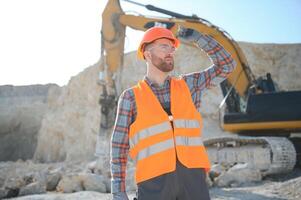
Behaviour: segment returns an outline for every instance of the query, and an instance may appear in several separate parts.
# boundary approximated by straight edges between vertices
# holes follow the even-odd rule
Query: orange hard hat
[[[155,41],[156,40],[162,38],[166,38],[172,40],[176,49],[178,47],[180,43],[179,41],[173,34],[170,30],[162,27],[152,27],[146,31],[138,48],[137,53],[137,57],[140,59],[145,59],[143,54],[145,45]]]

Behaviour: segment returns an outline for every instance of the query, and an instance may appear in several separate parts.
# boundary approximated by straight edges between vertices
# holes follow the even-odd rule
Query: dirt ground
[[[266,177],[262,182],[254,183],[240,187],[226,188],[218,188],[214,187],[210,188],[210,194],[212,200],[297,200],[301,199],[301,169],[296,169],[290,173],[281,175],[273,176]],[[78,200],[82,199],[97,200],[107,200],[112,199],[111,194],[106,194],[94,192],[86,191],[79,192],[70,194],[65,194],[52,192],[45,194],[39,195],[35,195],[13,198],[11,199],[20,200]],[[135,192],[128,192],[130,200],[132,200],[135,195]]]

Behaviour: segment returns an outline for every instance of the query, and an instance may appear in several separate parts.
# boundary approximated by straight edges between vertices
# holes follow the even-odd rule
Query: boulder
[[[2,199],[6,197],[7,197],[7,193],[8,191],[3,188],[0,188],[0,199]]]
[[[63,175],[62,179],[59,182],[56,189],[59,192],[67,193],[71,193],[81,191],[83,190],[81,178],[78,174],[72,174],[68,175]]]
[[[56,188],[62,176],[62,171],[61,173],[60,169],[58,169],[50,171],[47,175],[47,180],[46,187],[47,191],[54,191]]]
[[[34,194],[41,194],[46,193],[46,189],[45,185],[44,185],[39,182],[33,182],[35,183],[31,183],[21,188],[19,192],[19,196],[22,196]]]
[[[105,181],[103,176],[94,174],[84,173],[80,175],[82,183],[83,189],[87,191],[95,191],[103,193],[106,193],[107,191],[106,186],[104,182]]]
[[[249,167],[248,164],[237,164],[228,170],[229,171],[224,172],[219,176],[215,179],[215,185],[219,186],[220,187],[239,186],[249,184],[253,182],[257,182],[262,180],[262,176],[259,170]]]
[[[5,178],[1,177],[0,178],[0,188],[3,187],[3,186],[5,182]]]
[[[221,175],[222,173],[226,171],[226,169],[223,165],[219,164],[216,164],[212,165],[212,166],[209,172],[209,177],[213,180],[217,177]]]
[[[24,186],[26,185],[26,183],[23,179],[22,177],[10,177],[12,178],[7,178],[5,183],[4,186],[5,189],[19,189]]]
[[[86,190],[91,191],[95,191],[104,193],[108,191],[105,184],[105,180],[103,176],[90,173],[73,173],[75,174],[63,175],[61,180],[60,180],[56,189],[56,190],[60,192],[69,193],[81,191]]]

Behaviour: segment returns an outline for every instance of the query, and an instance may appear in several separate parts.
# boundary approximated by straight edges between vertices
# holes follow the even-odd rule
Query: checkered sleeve
[[[212,61],[213,65],[203,71],[186,74],[182,76],[186,82],[191,92],[193,99],[197,99],[194,95],[200,95],[203,90],[212,86],[217,85],[227,78],[227,77],[234,69],[236,65],[235,61],[227,51],[215,40],[211,37],[207,35],[202,35],[201,33],[201,37],[197,40],[196,45],[201,49],[206,52],[206,53]]]
[[[111,189],[112,193],[125,192],[125,181],[127,160],[129,148],[129,129],[130,125],[133,121],[134,105],[134,95],[132,90],[128,89],[123,92],[119,98],[118,104],[117,111],[116,119],[111,139]]]

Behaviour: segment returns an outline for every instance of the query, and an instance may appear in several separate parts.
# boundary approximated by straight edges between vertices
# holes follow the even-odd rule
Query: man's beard
[[[163,72],[169,72],[173,70],[174,66],[174,61],[172,56],[166,56],[164,59],[160,58],[157,56],[153,54],[152,55],[151,61],[154,66],[158,69]],[[164,60],[168,58],[169,59],[168,61]]]

